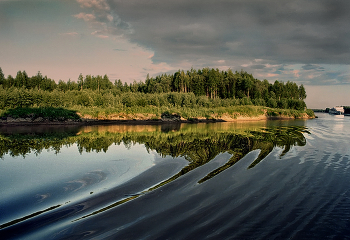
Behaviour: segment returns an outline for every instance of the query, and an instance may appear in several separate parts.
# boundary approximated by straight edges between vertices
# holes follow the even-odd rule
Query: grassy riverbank
[[[13,123],[48,123],[52,122],[59,123],[73,123],[109,120],[114,121],[186,121],[190,122],[207,121],[237,121],[242,120],[246,121],[253,120],[280,119],[314,118],[314,112],[310,110],[280,109],[249,105],[242,106],[232,106],[211,108],[207,107],[190,108],[182,107],[161,107],[149,106],[141,107],[139,106],[115,108],[111,107],[102,108],[98,107],[87,107],[77,106],[74,108],[65,109],[61,108],[19,108],[3,110],[0,111],[0,120],[2,124]]]
[[[77,110],[80,116],[85,119],[108,120],[162,120],[162,114],[167,113],[179,116],[181,120],[186,120],[193,121],[197,119],[200,120],[222,120],[226,121],[245,120],[255,120],[267,118],[313,118],[314,114],[313,111],[309,110],[304,111],[291,109],[279,109],[250,105],[243,106],[234,106],[210,108],[202,107],[195,108],[177,107],[155,107],[151,106],[141,107],[128,107],[116,109],[117,108],[87,108],[81,107]]]

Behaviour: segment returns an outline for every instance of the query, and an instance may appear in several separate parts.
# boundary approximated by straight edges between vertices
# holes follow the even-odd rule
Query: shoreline
[[[189,120],[181,118],[182,119],[172,119],[168,118],[164,119],[107,119],[87,119],[83,118],[80,120],[73,120],[69,119],[64,121],[54,120],[47,120],[37,121],[28,119],[20,118],[11,118],[10,120],[4,119],[0,120],[0,127],[9,126],[17,126],[50,125],[80,125],[84,126],[95,125],[134,125],[156,125],[167,124],[190,123],[204,123],[227,122],[241,122],[258,121],[291,120],[296,120],[301,119],[306,120],[314,118],[306,116],[296,118],[288,116],[273,116],[259,115],[261,116],[249,117],[240,117],[234,118],[226,117],[215,119],[197,118]]]

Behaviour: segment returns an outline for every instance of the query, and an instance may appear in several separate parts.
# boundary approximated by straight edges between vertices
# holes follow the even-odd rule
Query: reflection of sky
[[[56,154],[54,151],[44,151],[37,156],[33,153],[29,154],[25,157],[11,157],[6,154],[0,164],[0,191],[3,199],[31,192],[38,194],[48,194],[43,192],[45,188],[59,184],[67,191],[72,191],[86,187],[103,181],[103,185],[99,185],[100,189],[108,188],[111,185],[116,186],[141,173],[154,165],[155,153],[149,154],[144,146],[139,144],[132,145],[128,150],[124,145],[111,145],[106,153],[102,152],[79,153],[76,144],[69,147],[62,147],[60,153]]]
[[[333,130],[336,132],[342,132],[344,127],[344,115],[334,115]]]
[[[340,135],[347,134],[346,127],[345,129],[344,125],[348,125],[350,122],[350,117],[342,115],[336,115],[325,113],[316,113],[317,117],[320,119],[322,119],[321,123],[325,126],[329,127],[331,131],[327,137],[330,139],[335,139],[339,137]],[[316,118],[314,121],[318,122]]]

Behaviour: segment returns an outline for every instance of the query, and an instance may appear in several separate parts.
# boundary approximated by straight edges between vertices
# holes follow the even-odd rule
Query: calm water
[[[34,127],[0,128],[0,239],[350,239],[350,137],[347,131],[350,127],[350,117],[318,114],[318,119],[303,121],[271,121],[267,122],[140,126],[51,127],[42,128]]]

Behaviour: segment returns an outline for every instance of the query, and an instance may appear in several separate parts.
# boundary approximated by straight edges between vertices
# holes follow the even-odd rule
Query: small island
[[[154,78],[147,76],[144,82],[123,83],[120,79],[112,83],[107,75],[101,76],[79,75],[77,82],[70,80],[66,82],[59,79],[58,83],[39,72],[36,76],[29,77],[25,71],[18,71],[16,77],[9,75],[6,79],[0,67],[0,124],[4,125],[33,124],[84,124],[107,123],[151,123],[176,122],[239,121],[277,119],[315,118],[314,112],[306,107],[305,101],[306,93],[304,86],[289,81],[285,83],[277,80],[272,84],[265,80],[256,79],[250,74],[244,71],[238,71],[203,68],[199,70],[192,69],[187,71],[180,70],[172,74],[163,74]]]

